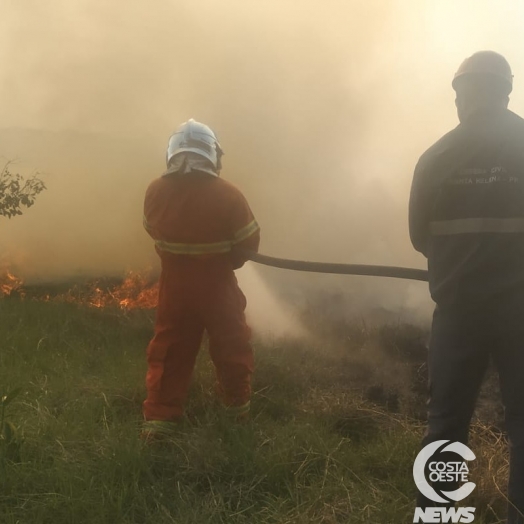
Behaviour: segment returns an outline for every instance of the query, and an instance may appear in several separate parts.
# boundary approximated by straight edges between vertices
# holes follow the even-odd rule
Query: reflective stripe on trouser
[[[143,422],[142,429],[143,433],[152,435],[167,436],[174,435],[178,427],[177,423],[173,421],[157,420],[152,420]]]
[[[226,416],[231,419],[240,420],[238,419],[243,419],[249,415],[250,409],[250,403],[249,401],[244,404],[236,406],[226,406]]]
[[[176,420],[182,416],[194,366],[204,331],[208,332],[210,354],[214,364],[223,402],[228,406],[244,406],[250,399],[250,381],[253,370],[253,355],[250,343],[250,330],[245,321],[244,311],[246,304],[245,298],[238,286],[234,273],[229,269],[213,270],[211,263],[208,271],[190,264],[181,266],[164,264],[161,275],[159,289],[159,300],[154,336],[147,349],[148,369],[146,378],[147,398],[143,406],[145,420]]]

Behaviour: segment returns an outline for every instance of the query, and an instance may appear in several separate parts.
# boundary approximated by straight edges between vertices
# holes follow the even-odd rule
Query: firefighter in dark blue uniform
[[[499,373],[510,452],[508,524],[524,524],[524,120],[507,109],[513,78],[509,64],[504,57],[491,51],[481,51],[466,59],[456,73],[452,85],[456,93],[456,104],[460,124],[444,136],[423,154],[416,167],[412,185],[409,209],[409,227],[413,247],[428,258],[430,292],[436,305],[433,321],[429,357],[430,392],[428,426],[423,445],[440,439],[467,443],[469,426],[482,380],[491,359]],[[418,502],[419,507],[438,506],[421,495]]]

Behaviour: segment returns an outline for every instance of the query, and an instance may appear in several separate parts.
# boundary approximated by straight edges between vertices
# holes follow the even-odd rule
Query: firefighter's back
[[[163,262],[183,268],[203,269],[208,273],[212,267],[232,270],[229,256],[238,226],[235,222],[236,216],[242,214],[247,204],[241,192],[230,183],[220,178],[211,176],[206,173],[194,173],[190,175],[177,173],[165,175],[153,181],[147,191],[144,206],[144,221],[149,234],[155,239],[157,250]]]
[[[458,300],[473,302],[516,289],[524,290],[524,120],[507,110],[494,117],[480,118],[461,125],[428,152],[428,181],[435,195],[431,216],[428,255],[431,292],[437,303],[452,303]]]

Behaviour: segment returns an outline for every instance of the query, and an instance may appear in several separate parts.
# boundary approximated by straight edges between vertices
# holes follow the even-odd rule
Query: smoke
[[[75,275],[101,275],[158,264],[149,239],[142,229],[142,197],[149,182],[163,171],[166,141],[177,124],[192,117],[214,127],[226,152],[223,175],[243,190],[262,226],[262,250],[268,254],[315,260],[424,267],[424,259],[412,250],[407,233],[407,203],[413,168],[421,152],[456,123],[450,79],[460,61],[476,50],[490,48],[505,54],[514,68],[516,87],[512,107],[524,113],[524,89],[519,89],[524,72],[520,39],[524,8],[511,1],[413,2],[406,0],[251,1],[225,0],[135,2],[92,0],[41,2],[35,0],[1,1],[0,34],[0,123],[0,155],[20,160],[17,166],[22,173],[42,170],[48,189],[25,215],[2,223],[0,249],[19,262],[27,279],[49,279]],[[431,305],[425,284],[359,278],[304,275],[257,269],[266,282],[292,295],[297,289],[318,292],[335,289],[350,296],[358,308],[378,307],[406,312],[430,310]],[[254,303],[262,293],[254,292],[248,298]]]
[[[249,297],[249,301],[247,311],[247,319],[248,323],[256,328],[260,336],[283,337],[303,338],[311,335],[302,323],[297,312],[290,304],[276,298],[275,294],[270,291],[253,266],[248,265],[239,272],[239,283],[245,294]]]

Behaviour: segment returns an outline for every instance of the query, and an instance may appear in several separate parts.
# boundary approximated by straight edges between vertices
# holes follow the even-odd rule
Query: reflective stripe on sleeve
[[[259,229],[258,223],[254,220],[236,232],[233,240],[221,241],[222,242],[193,244],[191,243],[177,243],[160,240],[155,240],[156,247],[162,251],[176,254],[194,255],[209,254],[217,254],[230,252],[233,246],[249,237]],[[148,228],[147,222],[144,216],[144,227]]]
[[[143,217],[143,226],[148,232],[151,229],[148,223],[145,214]]]
[[[240,229],[234,234],[234,238],[233,243],[234,244],[241,242],[249,237],[259,229],[259,226],[255,219],[247,225]]]
[[[502,219],[494,218],[468,218],[466,219],[460,219],[440,221],[434,221],[430,223],[430,233],[433,235],[452,235],[474,233],[520,233],[524,232],[524,218],[506,218]]]
[[[225,253],[230,251],[232,246],[232,242],[228,241],[213,243],[194,244],[174,243],[157,240],[154,242],[160,250],[175,254],[199,255],[200,254],[210,254]]]

